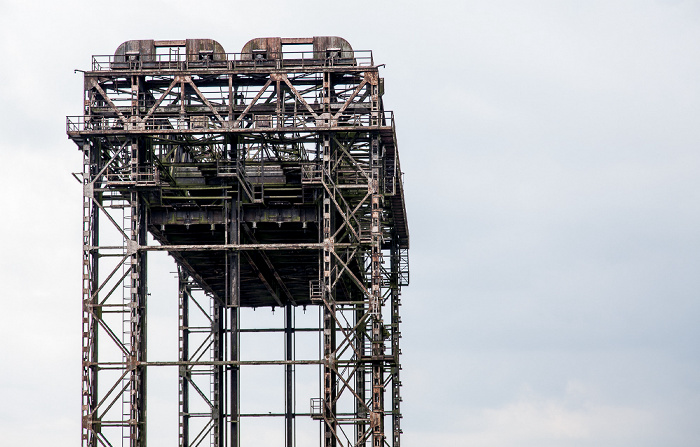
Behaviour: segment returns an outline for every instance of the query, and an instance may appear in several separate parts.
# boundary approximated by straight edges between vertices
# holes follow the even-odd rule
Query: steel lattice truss
[[[383,82],[370,52],[355,51],[341,38],[319,37],[307,39],[253,39],[238,54],[227,54],[214,40],[126,41],[113,56],[94,56],[92,70],[85,72],[84,115],[68,118],[68,135],[83,151],[83,315],[82,446],[145,446],[147,425],[146,374],[150,368],[173,367],[179,370],[180,446],[238,446],[246,418],[260,416],[240,412],[240,368],[274,364],[285,367],[285,412],[273,416],[285,418],[285,446],[295,445],[295,420],[304,417],[319,421],[322,446],[400,446],[399,312],[401,287],[408,284],[408,231],[393,116],[382,107]],[[147,357],[147,258],[150,251],[167,251],[178,264],[179,296],[179,358],[171,361]],[[241,308],[278,307],[285,309],[285,356],[277,360],[240,360]],[[293,404],[294,370],[302,365],[319,365],[319,395],[303,410]],[[322,343],[319,358],[296,359],[293,347],[295,332],[316,330]],[[295,328],[294,311],[298,306],[319,308],[322,324],[316,328]],[[311,51],[284,51],[292,45],[308,45]]]

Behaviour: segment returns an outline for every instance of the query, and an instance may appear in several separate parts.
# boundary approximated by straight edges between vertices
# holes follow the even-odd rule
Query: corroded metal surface
[[[308,38],[257,38],[245,44],[241,53],[226,53],[218,42],[208,39],[126,41],[110,56],[93,56],[92,70],[85,72],[84,114],[67,118],[67,133],[84,154],[83,273],[83,446],[112,445],[145,446],[147,436],[146,373],[148,367],[179,367],[180,445],[236,446],[246,418],[264,416],[285,418],[285,445],[292,447],[297,417],[312,417],[323,426],[320,443],[325,446],[400,446],[399,313],[401,287],[408,284],[408,229],[393,114],[383,109],[383,83],[371,52],[356,51],[341,37],[325,36]],[[179,360],[147,359],[147,254],[153,251],[166,251],[177,261],[179,284]],[[285,357],[272,362],[239,360],[240,307],[283,307],[285,311]],[[266,364],[285,366],[285,412],[266,415],[242,413],[239,404],[240,368]],[[322,357],[314,359],[294,359],[294,309],[298,306],[314,306],[322,313],[322,327],[313,329],[320,334]],[[310,411],[295,406],[293,365],[321,365],[321,395],[312,399]],[[200,340],[189,319],[199,312],[208,320],[205,343]],[[109,227],[121,242],[103,240],[104,229]],[[205,413],[190,409],[196,403],[206,406]],[[148,232],[159,244],[149,243]]]

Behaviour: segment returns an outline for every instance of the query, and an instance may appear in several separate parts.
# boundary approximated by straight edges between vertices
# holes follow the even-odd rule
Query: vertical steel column
[[[97,312],[98,296],[97,292],[99,279],[98,272],[99,258],[96,248],[99,242],[99,209],[95,200],[94,193],[93,177],[98,171],[97,157],[88,141],[82,144],[83,156],[83,234],[82,285],[82,434],[82,446],[87,447],[97,446],[97,438],[95,432],[95,421],[97,407],[98,361],[98,324],[93,312]]]
[[[224,412],[225,406],[224,399],[224,395],[222,391],[224,379],[224,366],[220,364],[212,366],[212,402],[213,406],[212,411],[212,447],[224,447]],[[223,305],[216,298],[212,297],[212,341],[212,359],[217,362],[223,361],[223,333],[225,313]]]
[[[239,322],[240,314],[239,310],[240,300],[240,251],[228,251],[227,255],[227,304],[230,308],[229,331],[229,356],[231,361],[239,361]],[[239,446],[240,434],[240,367],[236,365],[229,365],[229,404],[230,438],[229,447],[235,447]],[[240,206],[242,190],[240,182],[246,179],[239,179],[236,194],[232,199],[228,215],[228,230],[226,234],[226,242],[230,244],[240,244]],[[235,158],[236,168],[237,173],[244,172],[241,163],[243,155],[239,153],[239,146],[236,141],[235,147],[231,147],[231,156]]]
[[[184,362],[189,361],[189,298],[191,294],[188,278],[182,267],[178,266],[178,289],[179,311],[179,361]],[[179,423],[180,447],[189,447],[189,423],[190,419],[189,410],[189,390],[188,381],[190,378],[190,368],[186,365],[179,365]]]
[[[371,200],[371,287],[369,301],[369,310],[371,315],[372,333],[372,413],[370,419],[373,447],[382,447],[384,443],[384,381],[383,377],[384,361],[384,335],[382,315],[382,297],[381,293],[382,273],[381,268],[383,263],[381,247],[382,243],[382,199],[381,167],[383,160],[379,136],[376,132],[372,132],[370,136],[371,178],[370,186]],[[371,110],[371,126],[380,126],[379,81],[376,71],[369,74]]]
[[[355,324],[358,325],[355,335],[355,339],[357,355],[357,370],[355,374],[355,390],[357,397],[355,404],[355,409],[357,421],[355,425],[356,447],[362,447],[366,446],[367,426],[366,420],[368,415],[366,407],[366,382],[365,378],[366,370],[363,357],[365,354],[366,347],[365,324],[358,324],[366,316],[366,309],[364,305],[358,304],[355,313]]]
[[[146,443],[146,367],[138,363],[146,361],[147,340],[146,313],[147,304],[146,251],[139,251],[137,247],[147,245],[146,211],[144,202],[139,192],[133,190],[130,194],[130,240],[126,240],[127,252],[130,257],[131,272],[130,281],[130,305],[131,311],[129,337],[129,356],[127,363],[130,370],[129,376],[130,388],[130,418],[129,422],[130,442],[131,447],[145,447]],[[132,181],[138,182],[140,165],[140,158],[144,156],[139,149],[140,145],[137,141],[133,141],[131,147],[131,155],[130,159]]]
[[[336,375],[335,367],[337,360],[335,356],[336,338],[335,334],[336,328],[334,316],[336,309],[336,305],[334,301],[334,297],[330,296],[324,303],[323,321],[324,343],[324,366],[323,370],[324,398],[323,418],[325,423],[324,426],[324,447],[332,447],[336,446],[336,429],[337,421],[336,398],[337,393],[336,388]]]
[[[370,307],[372,330],[372,411],[370,422],[373,436],[372,447],[382,447],[384,442],[384,411],[383,407],[384,395],[383,365],[384,347],[384,340],[381,301],[381,253],[380,246],[381,234],[379,229],[381,208],[379,203],[381,198],[373,193],[372,202],[372,237],[373,241],[371,255],[372,279],[370,301]]]
[[[401,352],[400,347],[400,325],[401,321],[399,312],[400,308],[399,269],[400,261],[399,254],[399,250],[395,241],[395,234],[391,249],[390,300],[391,310],[391,338],[393,362],[391,367],[392,381],[392,413],[393,447],[400,447],[401,423],[402,417],[400,407],[401,400],[400,393],[401,382],[400,381],[400,364],[399,360]]]
[[[331,136],[326,133],[322,135],[323,169],[322,181],[327,185],[325,189],[322,204],[322,241],[324,246],[322,257],[321,281],[323,297],[323,353],[324,357],[323,378],[323,388],[324,396],[323,400],[324,442],[324,447],[334,447],[336,443],[336,374],[335,369],[337,362],[335,350],[335,316],[336,308],[333,272],[332,252],[334,248],[333,233],[333,224],[331,198],[327,188],[332,188],[332,155]],[[327,83],[328,73],[324,73],[324,92],[328,90]]]
[[[230,421],[230,447],[238,447],[240,440],[240,367],[236,365],[230,365],[230,391],[229,391],[230,405],[229,415]],[[232,307],[230,310],[230,325],[229,329],[230,333],[230,359],[233,361],[239,361],[239,320],[240,316],[239,307]]]
[[[294,369],[293,364],[289,363],[285,365],[285,417],[285,447],[293,447],[294,443],[294,387]],[[291,362],[294,358],[294,309],[289,301],[285,306],[285,360]]]

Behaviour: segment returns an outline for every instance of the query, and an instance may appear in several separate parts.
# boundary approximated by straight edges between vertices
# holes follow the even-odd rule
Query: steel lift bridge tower
[[[393,114],[383,108],[383,81],[370,51],[354,51],[346,40],[338,37],[259,38],[249,41],[239,53],[226,53],[220,44],[210,39],[126,41],[110,56],[93,56],[91,69],[84,73],[84,115],[67,118],[67,133],[83,153],[81,180],[83,184],[82,446],[144,446],[147,438],[147,372],[165,368],[177,370],[179,416],[179,446],[240,446],[247,423],[258,417],[277,423],[286,446],[319,444],[323,446],[400,446],[400,289],[408,283],[408,231]],[[153,359],[147,355],[149,343],[171,337],[165,333],[152,334],[147,342],[148,253],[166,251],[176,262],[180,294],[171,301],[179,306],[179,358]],[[241,404],[242,370],[266,366],[276,366],[284,386],[284,410],[253,413]],[[242,358],[245,343],[262,333],[277,333],[285,348],[281,359]],[[283,309],[284,327],[246,327],[243,314],[250,307]],[[308,367],[319,384],[303,404],[297,402],[297,375]],[[309,307],[319,315],[312,327],[297,327],[295,309]],[[312,333],[312,358],[296,358],[298,335]],[[317,434],[301,434],[302,425]]]

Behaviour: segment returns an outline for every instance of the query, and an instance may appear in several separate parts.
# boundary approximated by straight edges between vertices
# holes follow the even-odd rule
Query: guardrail
[[[252,53],[175,53],[148,55],[133,54],[119,55],[92,55],[92,71],[123,70],[181,70],[212,69],[218,68],[232,70],[240,68],[255,68],[268,67],[276,69],[287,67],[318,67],[341,66],[374,66],[372,50],[353,50],[353,57],[345,57],[335,56],[318,58],[318,52],[311,51]]]
[[[221,122],[217,117],[201,115],[181,117],[151,117],[144,119],[137,116],[126,117],[88,116],[66,116],[66,128],[68,133],[95,131],[159,131],[188,130],[209,130],[222,131],[240,129],[253,130],[310,129],[347,127],[352,128],[377,127],[394,127],[394,116],[393,111],[386,111],[381,114],[379,119],[375,118],[368,114],[342,114],[337,117],[321,114],[318,119],[310,114],[286,114],[276,115],[247,113],[242,120],[230,119],[226,117]]]
[[[321,398],[310,398],[310,412],[312,419],[323,419],[324,409],[324,400]]]
[[[301,165],[301,174],[302,172],[301,180],[302,184],[320,184],[322,180],[323,171],[320,163],[310,162]]]

